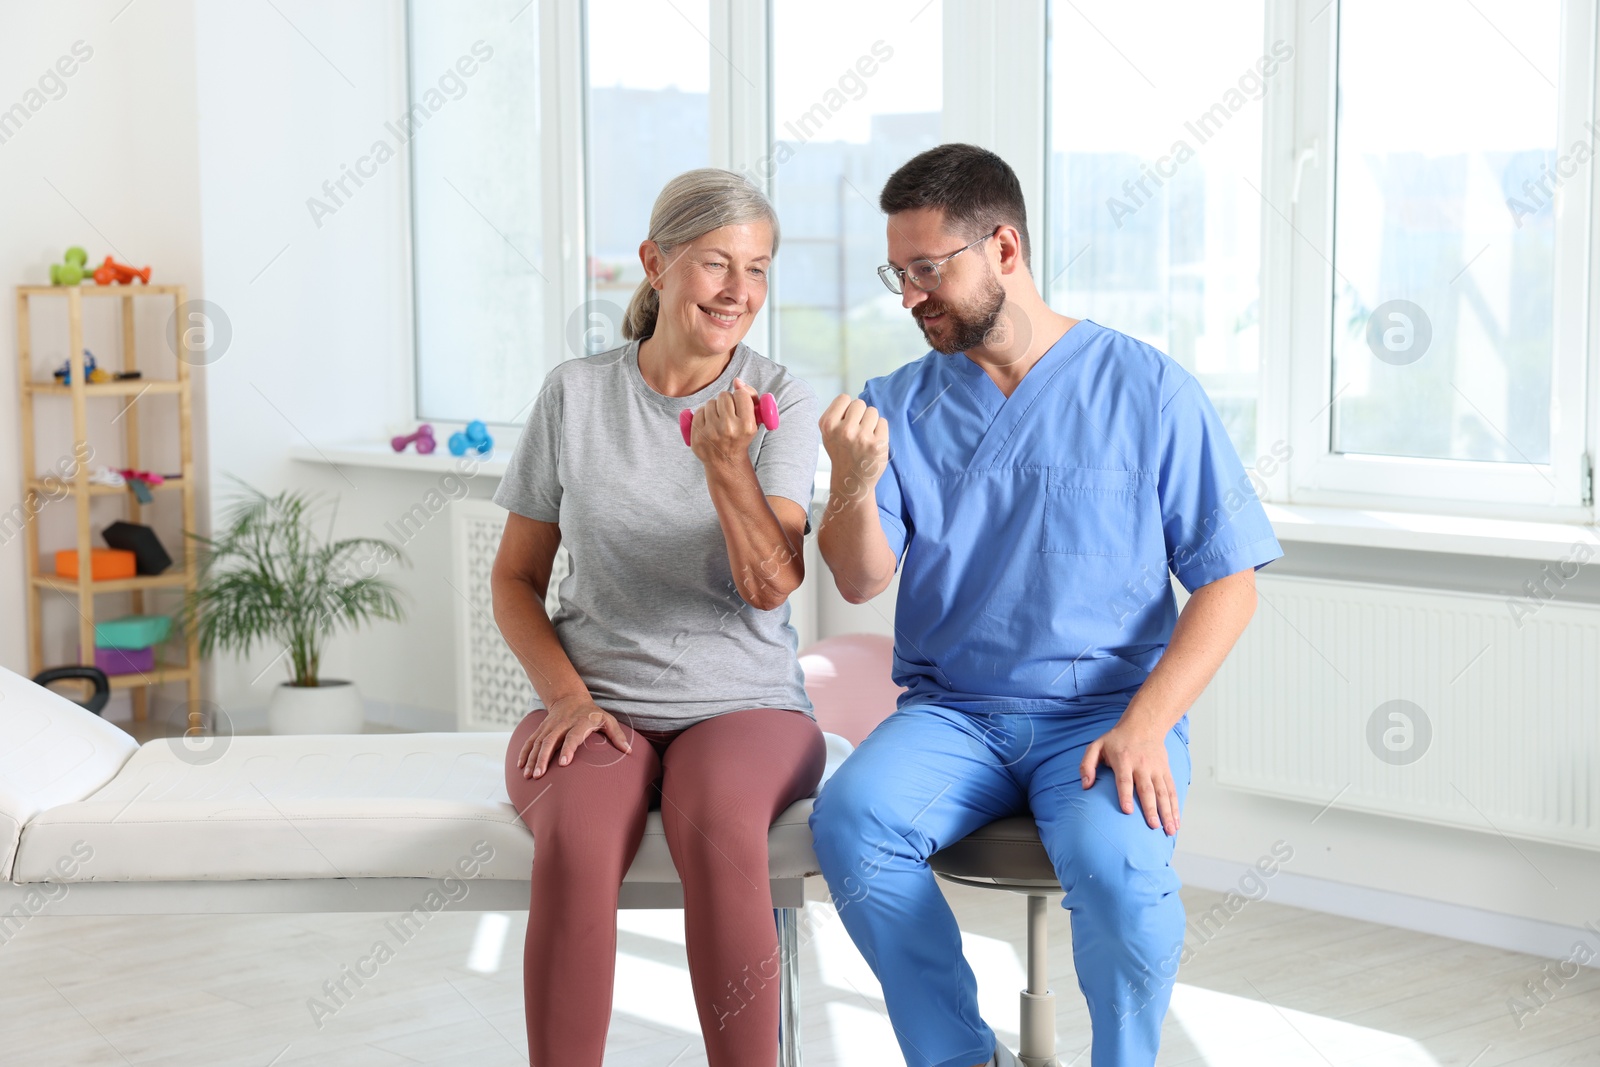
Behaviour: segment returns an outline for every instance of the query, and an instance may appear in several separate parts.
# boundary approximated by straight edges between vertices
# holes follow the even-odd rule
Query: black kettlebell
[[[93,691],[86,701],[76,702],[94,714],[100,715],[110,699],[111,691],[107,675],[97,667],[89,666],[67,666],[43,670],[31,680],[36,684],[47,687],[58,681],[75,679],[90,681],[93,685]]]

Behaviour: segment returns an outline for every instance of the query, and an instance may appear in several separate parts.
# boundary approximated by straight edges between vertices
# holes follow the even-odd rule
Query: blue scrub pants
[[[1179,962],[1186,923],[1178,877],[1169,864],[1176,839],[1148,826],[1136,801],[1134,815],[1121,812],[1112,771],[1101,765],[1092,788],[1083,790],[1078,766],[1088,744],[1114,726],[1126,708],[1126,693],[1120,703],[1091,705],[1069,711],[974,714],[931,705],[906,706],[879,725],[824,786],[811,817],[817,855],[843,922],[883,988],[889,1016],[909,1067],[966,1067],[988,1061],[996,1036],[978,1013],[975,976],[962,954],[960,930],[927,862],[933,853],[995,819],[1031,811],[1065,893],[1063,905],[1071,914],[1074,963],[1092,1023],[1092,1067],[1153,1065]],[[1191,776],[1187,716],[1165,738],[1170,765],[1182,808]]]

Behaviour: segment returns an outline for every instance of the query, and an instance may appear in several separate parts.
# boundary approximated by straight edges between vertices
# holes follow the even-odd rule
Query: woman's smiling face
[[[684,346],[693,354],[709,355],[726,354],[742,340],[767,297],[774,231],[766,220],[722,227],[664,253],[649,241],[640,249],[647,272],[658,289],[660,302],[655,334],[675,347]]]

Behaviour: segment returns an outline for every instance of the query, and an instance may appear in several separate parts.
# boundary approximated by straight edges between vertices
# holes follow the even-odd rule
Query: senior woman
[[[764,301],[779,232],[772,205],[746,179],[727,171],[701,168],[672,179],[658,196],[640,253],[645,275],[626,313],[623,348],[557,365],[535,402],[495,499],[510,511],[491,577],[495,619],[538,694],[538,704],[515,729],[506,755],[507,792],[536,841],[524,973],[530,1060],[535,1067],[600,1067],[611,1010],[619,887],[641,841],[647,811],[656,803],[683,887],[689,970],[711,1067],[774,1063],[777,1052],[777,983],[750,983],[750,972],[775,969],[778,949],[767,875],[767,835],[774,817],[819,784],[825,747],[805,692],[786,600],[804,578],[802,545],[819,446],[818,404],[805,383],[741,343]],[[564,542],[572,561],[552,619],[543,606],[554,554]],[[772,392],[781,416],[776,431],[758,424],[754,397]],[[683,446],[678,414],[693,408],[691,447]]]

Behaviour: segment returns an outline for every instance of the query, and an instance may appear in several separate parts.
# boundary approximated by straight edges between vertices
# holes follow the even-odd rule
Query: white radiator
[[[1600,607],[1559,602],[1518,601],[1522,625],[1505,598],[1264,574],[1259,579],[1260,602],[1254,620],[1202,700],[1201,730],[1214,715],[1218,782],[1241,790],[1527,839],[1600,848]]]
[[[452,540],[457,648],[457,729],[511,731],[527,713],[535,693],[521,665],[506,644],[493,618],[490,574],[506,520],[507,510],[487,500],[465,499],[452,504]],[[565,570],[566,552],[558,551],[547,597],[547,609],[553,612],[556,604],[555,588]]]

